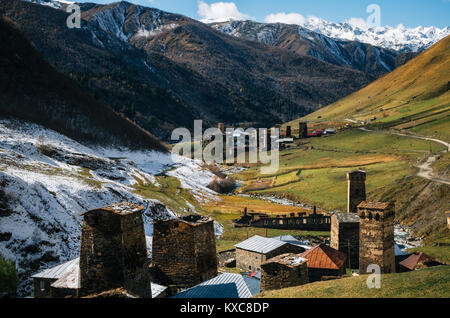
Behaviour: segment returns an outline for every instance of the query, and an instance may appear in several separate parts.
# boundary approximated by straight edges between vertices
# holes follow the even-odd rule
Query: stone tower
[[[395,207],[393,203],[367,202],[362,202],[358,207],[358,214],[360,218],[360,232],[359,255],[359,268],[361,274],[366,274],[368,266],[372,264],[380,265],[382,273],[395,273],[395,267],[394,232],[394,227]]]
[[[331,241],[330,246],[335,249],[347,254],[347,268],[355,269],[359,269],[359,244],[360,220],[358,215],[353,213],[335,213],[331,219]]]
[[[292,131],[291,126],[286,126],[286,132],[285,137],[287,138],[291,138],[292,136]]]
[[[83,213],[80,259],[80,296],[93,294],[121,287],[143,297],[151,296],[151,288],[148,267],[148,262],[145,233],[142,215],[143,207],[123,202]]]
[[[357,205],[366,200],[366,192],[365,188],[366,172],[359,170],[355,170],[347,173],[348,188],[347,205],[347,213],[357,213]]]
[[[173,288],[188,288],[217,276],[217,261],[215,237],[213,222],[211,218],[202,216],[197,214],[187,216],[163,221],[155,221],[154,226],[152,253],[152,272],[159,282]]]
[[[305,122],[300,122],[299,125],[299,137],[300,139],[304,139],[308,137],[308,132],[307,123]]]
[[[308,277],[307,260],[295,254],[288,253],[277,256],[266,261],[261,264],[261,292],[269,290],[275,290],[307,284],[309,281]]]

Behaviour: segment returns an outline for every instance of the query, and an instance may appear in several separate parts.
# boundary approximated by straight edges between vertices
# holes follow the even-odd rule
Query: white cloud
[[[234,20],[249,20],[253,18],[245,14],[240,12],[234,2],[217,2],[210,5],[203,1],[198,1],[198,14],[201,19],[199,20],[205,23],[222,22]]]
[[[271,14],[265,17],[265,22],[268,23],[277,23],[292,24],[301,25],[305,24],[306,20],[304,16],[300,14],[296,13],[277,13],[275,14]]]
[[[370,28],[370,27],[365,20],[361,18],[354,17],[349,19],[346,22],[354,27],[357,27],[361,29],[366,30]]]

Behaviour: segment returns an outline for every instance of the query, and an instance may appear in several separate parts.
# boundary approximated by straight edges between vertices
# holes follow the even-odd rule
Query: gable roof
[[[79,264],[79,258],[76,258],[69,261],[56,266],[51,268],[49,268],[30,277],[33,278],[37,278],[54,279],[56,280],[62,278],[69,271],[74,267],[72,266],[78,266]]]
[[[266,254],[288,243],[284,241],[277,239],[263,237],[256,235],[248,239],[235,245],[236,248],[243,249],[249,251]]]
[[[419,263],[429,261],[431,260],[429,256],[428,256],[422,252],[418,252],[420,253],[414,253],[409,256],[398,264],[410,270],[414,270],[417,266]]]
[[[347,258],[345,254],[328,246],[324,244],[320,244],[301,254],[300,256],[307,259],[307,268],[330,269],[340,269],[344,264]]]
[[[250,298],[260,292],[260,280],[250,277],[246,277],[239,274],[229,273],[223,273],[211,279],[184,291],[172,297],[173,298]]]

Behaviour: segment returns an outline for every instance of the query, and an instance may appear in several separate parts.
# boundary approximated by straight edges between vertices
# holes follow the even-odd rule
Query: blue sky
[[[237,12],[243,16],[262,22],[271,14],[282,13],[296,13],[306,17],[312,15],[333,22],[342,22],[352,18],[361,18],[365,21],[368,16],[366,9],[369,4],[378,4],[381,10],[381,25],[396,26],[401,23],[407,27],[426,26],[436,26],[442,28],[450,25],[450,0],[332,0],[222,0],[222,2],[234,3]],[[147,6],[155,7],[169,12],[178,13],[197,19],[203,18],[199,14],[199,0],[128,0],[128,1]],[[219,14],[224,7],[218,5],[206,11],[210,14]],[[81,0],[81,2],[87,2],[110,3],[116,0]],[[220,1],[216,0],[201,0],[209,6]]]

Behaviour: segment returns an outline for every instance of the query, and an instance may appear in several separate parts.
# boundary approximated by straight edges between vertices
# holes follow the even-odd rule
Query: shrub
[[[0,253],[0,294],[7,293],[16,293],[17,287],[19,280],[17,270],[13,261],[11,260],[5,260]]]
[[[216,192],[221,194],[230,193],[235,189],[235,180],[231,178],[224,178],[226,179],[220,178],[214,178],[214,179],[208,186],[208,188]]]

